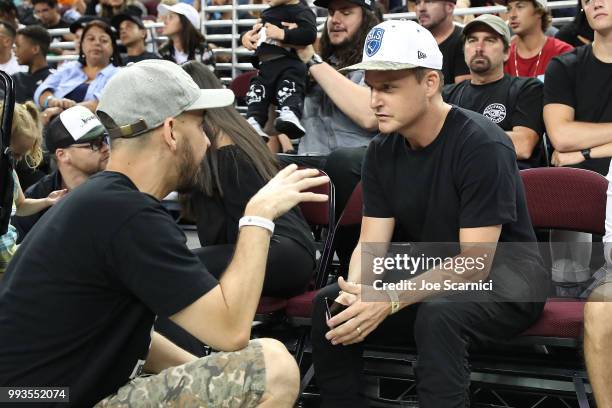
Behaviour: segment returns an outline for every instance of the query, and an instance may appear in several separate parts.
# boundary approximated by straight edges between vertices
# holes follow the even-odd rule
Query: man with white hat
[[[443,97],[446,102],[482,114],[503,129],[512,141],[516,152],[519,169],[538,167],[545,164],[541,144],[544,127],[542,115],[543,83],[535,78],[510,76],[504,72],[504,63],[508,58],[509,43],[511,38],[509,28],[500,17],[484,13],[466,25],[463,30],[463,39],[465,60],[470,70],[471,79],[444,88]]]
[[[56,170],[45,176],[27,189],[24,193],[26,198],[41,198],[46,197],[53,191],[63,189],[70,191],[82,184],[92,175],[104,170],[109,158],[109,149],[105,129],[96,116],[87,108],[77,105],[62,112],[51,121],[46,130],[45,137],[45,145],[50,155],[52,161],[56,166]],[[22,241],[46,211],[47,210],[25,217],[15,217],[12,222],[18,232],[18,243]]]
[[[315,301],[312,334],[314,367],[324,407],[368,407],[363,394],[363,340],[386,344],[415,340],[418,353],[417,388],[420,408],[469,407],[469,371],[466,359],[469,346],[515,335],[527,328],[541,313],[547,280],[530,221],[512,143],[500,128],[482,115],[444,103],[440,94],[442,57],[434,38],[426,29],[411,21],[387,21],[373,28],[366,39],[362,62],[347,69],[365,69],[365,81],[371,88],[371,107],[378,118],[381,133],[370,142],[363,167],[362,181],[364,205],[360,240],[352,256],[348,278],[322,290]],[[386,267],[390,273],[382,276],[376,268],[369,271],[361,265],[387,264],[395,259],[385,257],[392,238],[418,248],[411,260],[422,265],[412,270],[395,264]],[[324,296],[349,307],[330,318],[326,318]],[[382,285],[399,277],[403,287]],[[434,261],[440,257],[451,263],[449,267]],[[523,243],[508,249],[507,243],[515,241]]]
[[[510,47],[510,56],[505,66],[505,72],[512,76],[535,77],[543,77],[549,62],[553,57],[573,50],[572,46],[556,38],[547,36],[545,33],[552,21],[551,14],[547,7],[547,0],[509,0],[508,5],[508,23],[515,36]]]
[[[309,178],[319,172],[289,167],[279,172],[246,206],[234,258],[219,282],[213,278],[195,255],[186,247],[184,234],[159,202],[172,190],[188,190],[200,175],[200,163],[210,142],[201,128],[206,110],[230,105],[235,100],[230,90],[201,90],[179,66],[167,61],[146,60],[125,68],[106,85],[98,106],[98,115],[110,134],[112,154],[106,170],[94,176],[70,194],[42,218],[20,246],[7,271],[0,292],[0,385],[5,386],[25,386],[70,387],[55,402],[68,401],[75,406],[190,406],[293,407],[300,377],[294,360],[281,343],[267,338],[249,342],[252,320],[261,294],[270,237],[274,228],[273,219],[302,201],[323,201],[327,196],[300,191],[327,182],[327,177]],[[222,352],[198,359],[152,331],[156,316],[169,318],[201,341]],[[140,376],[142,371],[158,375]]]

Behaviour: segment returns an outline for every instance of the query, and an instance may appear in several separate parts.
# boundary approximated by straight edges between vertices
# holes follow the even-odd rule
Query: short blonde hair
[[[42,142],[42,126],[38,109],[33,102],[29,101],[24,104],[15,104],[14,109],[11,131],[11,138],[20,137],[33,140],[33,146],[25,155],[26,164],[31,168],[35,168],[39,166],[43,159]],[[3,112],[4,108],[0,103],[0,112]]]

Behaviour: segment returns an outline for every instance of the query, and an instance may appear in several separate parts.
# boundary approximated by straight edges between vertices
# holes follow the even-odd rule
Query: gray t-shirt
[[[307,132],[301,139],[298,150],[298,154],[313,153],[325,155],[341,147],[365,147],[378,132],[371,132],[362,128],[354,122],[337,107],[317,83],[307,95],[304,102],[304,110],[301,122]],[[352,82],[364,86],[364,71],[355,71],[346,75]]]

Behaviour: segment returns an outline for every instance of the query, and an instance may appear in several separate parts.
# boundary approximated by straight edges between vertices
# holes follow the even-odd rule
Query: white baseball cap
[[[217,108],[231,105],[234,101],[234,93],[228,89],[200,89],[190,76],[178,65],[172,62],[164,60],[145,60],[121,69],[112,77],[103,90],[97,109],[97,113],[101,121],[107,129],[111,138],[128,138],[140,135],[161,125],[166,118],[173,117],[187,111]]]
[[[171,12],[173,12],[185,16],[196,29],[200,30],[201,26],[200,21],[200,16],[198,12],[194,7],[190,5],[185,3],[180,2],[170,6],[160,3],[157,8],[158,16],[161,17]]]
[[[93,112],[83,106],[76,105],[66,110],[65,110],[53,119],[47,127],[45,137],[45,144],[49,152],[53,153],[59,148],[64,148],[77,143],[84,143],[99,139],[105,136],[106,130]]]
[[[443,56],[433,35],[425,28],[413,21],[407,20],[388,20],[373,27],[368,34],[364,44],[362,62],[343,69],[340,71],[367,70],[400,70],[421,67],[442,70]]]

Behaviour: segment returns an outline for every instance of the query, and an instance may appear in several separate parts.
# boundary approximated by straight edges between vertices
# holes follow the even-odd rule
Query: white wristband
[[[273,235],[275,226],[274,222],[266,218],[257,216],[243,216],[239,221],[239,229],[245,226],[257,226],[268,230]]]

